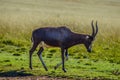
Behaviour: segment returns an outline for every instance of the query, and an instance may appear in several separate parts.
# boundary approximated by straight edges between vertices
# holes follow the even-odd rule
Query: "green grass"
[[[0,3],[0,58],[0,76],[28,76],[33,75],[57,77],[65,77],[75,79],[81,79],[79,78],[88,79],[120,79],[120,45],[120,15],[119,17],[120,11],[120,1],[118,0],[92,0],[94,1],[89,0],[85,1],[86,0],[22,0],[18,1],[14,0],[1,0]],[[63,72],[60,67],[56,70],[54,70],[54,66],[61,61],[60,49],[56,48],[46,48],[42,55],[45,62],[48,67],[49,71],[47,72],[45,71],[36,54],[36,53],[38,49],[36,50],[33,56],[33,66],[34,70],[30,70],[28,66],[29,66],[29,50],[31,46],[31,40],[30,42],[31,36],[32,30],[33,30],[40,27],[53,26],[60,26],[64,25],[71,29],[72,31],[80,33],[85,33],[90,34],[91,32],[91,24],[90,24],[92,20],[96,21],[97,20],[98,21],[99,31],[95,41],[93,44],[93,52],[90,54],[86,51],[84,46],[82,45],[78,45],[70,48],[69,51],[69,60],[65,63],[65,67],[66,67],[68,72],[66,73]]]
[[[39,76],[37,75],[43,76],[60,77],[64,77],[76,79],[82,78],[95,79],[93,78],[102,79],[118,79],[120,74],[120,64],[114,63],[107,60],[97,59],[93,59],[89,56],[91,56],[95,53],[92,53],[92,55],[88,53],[84,53],[84,55],[82,51],[80,55],[80,53],[76,53],[74,56],[70,56],[68,61],[65,64],[65,66],[68,72],[66,73],[63,72],[61,68],[61,66],[56,70],[54,70],[54,66],[61,61],[59,49],[52,48],[48,49],[45,50],[43,59],[45,62],[47,66],[49,71],[46,72],[43,67],[40,61],[39,60],[38,56],[35,53],[33,56],[33,70],[30,70],[28,66],[29,61],[28,52],[27,48],[24,48],[12,46],[6,46],[4,49],[8,48],[8,50],[4,51],[3,49],[1,53],[0,68],[0,74],[1,78],[3,76],[27,76],[34,75]],[[53,51],[56,50],[54,54],[54,52],[51,53],[51,51]],[[78,56],[79,54],[80,58],[78,58]]]

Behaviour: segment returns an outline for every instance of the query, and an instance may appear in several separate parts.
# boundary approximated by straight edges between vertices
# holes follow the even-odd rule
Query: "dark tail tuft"
[[[33,42],[33,37],[31,37],[31,42]]]

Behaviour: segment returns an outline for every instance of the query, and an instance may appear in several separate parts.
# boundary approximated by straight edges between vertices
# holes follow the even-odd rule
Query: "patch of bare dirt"
[[[27,76],[23,77],[0,77],[0,80],[70,80],[72,79],[64,78],[53,78],[45,76]]]

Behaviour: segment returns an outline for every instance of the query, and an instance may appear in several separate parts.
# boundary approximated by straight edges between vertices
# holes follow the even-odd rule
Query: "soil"
[[[23,77],[0,77],[0,80],[70,80],[72,79],[64,78],[53,78],[46,76],[27,76]]]

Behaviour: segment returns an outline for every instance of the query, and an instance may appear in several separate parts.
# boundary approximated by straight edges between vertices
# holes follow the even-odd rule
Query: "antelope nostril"
[[[91,53],[91,49],[86,50],[90,53]]]

